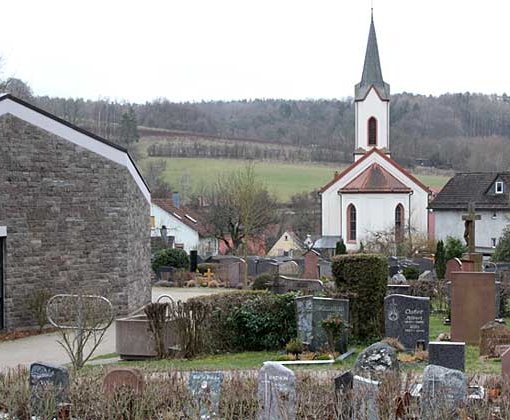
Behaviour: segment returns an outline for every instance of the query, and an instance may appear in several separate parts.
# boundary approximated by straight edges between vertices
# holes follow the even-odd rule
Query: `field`
[[[270,191],[277,195],[283,201],[288,201],[293,194],[312,191],[321,187],[331,180],[335,172],[344,169],[346,164],[335,166],[326,164],[310,163],[292,163],[269,161],[256,161],[255,170],[261,181],[265,183]],[[140,162],[142,173],[150,160],[167,160],[166,169],[164,173],[164,179],[173,189],[183,191],[196,190],[213,182],[219,174],[231,172],[242,167],[246,164],[246,160],[191,158],[156,158],[148,157],[142,152],[143,157]],[[420,175],[416,176],[428,186],[440,188],[446,183],[449,177],[434,175]]]

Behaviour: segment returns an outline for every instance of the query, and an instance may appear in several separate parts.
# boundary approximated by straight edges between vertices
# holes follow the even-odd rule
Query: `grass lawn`
[[[343,169],[345,165],[338,166],[314,163],[292,163],[257,161],[255,165],[255,170],[261,181],[265,183],[270,191],[274,193],[283,201],[288,201],[293,194],[312,191],[320,188],[332,179],[335,171]],[[174,189],[185,190],[184,184],[188,185],[193,190],[206,186],[215,180],[219,174],[231,172],[242,167],[247,163],[243,160],[191,158],[166,158],[167,163],[164,178]],[[428,175],[417,175],[417,177],[427,185],[434,187],[442,187],[449,177]],[[140,160],[142,172],[150,160],[160,160],[165,158],[146,157]]]
[[[120,362],[120,364],[159,370],[169,369],[182,370],[206,370],[259,369],[265,361],[277,360],[279,352],[246,352],[242,353],[232,353],[201,357],[190,360],[180,359],[174,359],[147,361],[138,361]],[[468,345],[466,349],[466,374],[497,374],[501,372],[501,361],[480,359],[478,346]],[[337,362],[331,365],[300,365],[288,366],[294,370],[306,369],[323,370],[331,369],[340,370],[347,370],[352,368],[359,352],[363,350],[364,346],[355,346],[356,353],[342,362]],[[450,327],[442,324],[443,314],[433,314],[430,318],[430,340],[435,341],[438,335],[443,332],[450,332]],[[412,363],[401,363],[402,369],[420,372],[425,368],[427,362],[414,362]]]

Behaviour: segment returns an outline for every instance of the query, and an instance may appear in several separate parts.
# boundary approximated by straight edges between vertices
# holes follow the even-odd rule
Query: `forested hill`
[[[354,145],[354,108],[352,99],[340,100],[261,100],[173,104],[165,99],[142,104],[132,104],[113,102],[106,100],[92,101],[30,96],[30,93],[13,91],[17,94],[29,95],[28,100],[48,111],[114,141],[119,141],[120,121],[131,106],[134,110],[138,126],[184,131],[227,138],[252,139],[304,147],[315,145],[322,149],[335,151],[335,159],[350,161]],[[391,96],[391,150],[395,158],[404,165],[413,166],[419,158],[428,165],[459,170],[500,170],[509,169],[507,164],[510,160],[510,97],[478,94],[447,94],[437,97],[404,93]]]

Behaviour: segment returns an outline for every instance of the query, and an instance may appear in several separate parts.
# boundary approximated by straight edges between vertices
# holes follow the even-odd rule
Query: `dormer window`
[[[375,117],[370,117],[368,121],[368,145],[371,146],[376,146],[377,144],[377,121]]]
[[[503,182],[501,181],[497,181],[495,184],[495,194],[503,194]]]

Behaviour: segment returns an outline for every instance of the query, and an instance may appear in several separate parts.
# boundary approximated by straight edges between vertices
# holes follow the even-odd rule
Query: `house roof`
[[[388,172],[387,170],[377,163],[374,163],[366,169],[349,183],[339,190],[341,193],[396,193],[410,193],[412,190]]]
[[[152,199],[152,203],[156,205],[181,222],[192,229],[198,232],[199,236],[205,237],[212,236],[208,230],[206,226],[195,213],[184,207],[178,207],[174,206],[171,199]]]
[[[377,40],[374,23],[372,14],[366,53],[361,82],[355,86],[355,100],[364,100],[371,88],[374,87],[374,88],[382,100],[388,101],[390,98],[390,88],[389,84],[385,83],[383,79],[379,56]]]
[[[77,145],[102,156],[114,162],[126,167],[146,199],[150,202],[150,190],[133,160],[126,149],[99,136],[72,124],[25,101],[18,98],[8,93],[0,94],[0,116],[6,114],[10,114],[39,128],[71,142]]]
[[[395,161],[387,156],[384,152],[375,147],[365,154],[359,159],[353,163],[340,173],[336,173],[332,180],[329,182],[319,190],[319,193],[322,193],[328,189],[347,174],[367,159],[374,154],[377,154],[393,166],[425,191],[430,194],[430,189],[412,174]]]
[[[429,209],[440,210],[467,210],[469,202],[474,202],[476,209],[510,209],[510,172],[474,172],[472,173],[459,173],[452,177],[443,188],[429,204]],[[502,180],[504,187],[502,194],[495,194],[493,187],[497,180]]]

